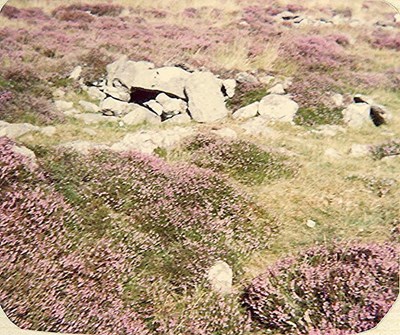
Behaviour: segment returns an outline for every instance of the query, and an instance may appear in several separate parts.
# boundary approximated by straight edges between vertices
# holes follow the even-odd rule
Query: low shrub
[[[307,108],[301,107],[298,111],[295,116],[294,121],[297,125],[310,126],[324,125],[328,124],[330,125],[341,124],[343,120],[342,109],[340,108],[332,108],[332,109],[322,105],[318,107],[311,107]]]
[[[109,239],[93,239],[88,236],[83,240],[78,239],[71,229],[79,226],[81,221],[76,212],[50,184],[40,169],[33,169],[26,158],[14,152],[14,143],[5,137],[0,137],[0,229],[0,261],[2,265],[0,271],[0,299],[2,307],[10,318],[20,327],[46,331],[106,334],[123,333],[148,334],[135,312],[127,307],[124,301],[124,283],[132,268],[131,256],[123,245],[114,243]]]
[[[23,20],[35,19],[46,20],[50,18],[44,13],[42,9],[38,8],[18,8],[13,6],[5,5],[1,10],[0,15],[4,16],[10,19],[25,19]]]
[[[74,4],[67,6],[60,6],[53,10],[53,15],[57,15],[60,11],[65,12],[88,12],[93,15],[100,16],[117,16],[122,13],[123,7],[116,4],[108,3],[90,4],[86,4]]]
[[[399,279],[398,268],[399,247],[388,243],[380,245],[375,244],[368,245],[356,243],[314,247],[301,253],[297,256],[280,261],[267,269],[265,273],[256,278],[246,290],[243,297],[244,303],[260,326],[286,334],[309,334],[308,330],[317,329],[324,333],[329,330],[335,334],[366,331],[376,326],[378,322],[382,319],[396,299],[398,292],[398,283]]]
[[[377,32],[379,33],[375,33],[370,42],[374,47],[381,49],[390,49],[398,51],[400,51],[400,33],[395,34],[391,33],[383,32]]]
[[[392,141],[378,145],[375,146],[371,149],[373,157],[376,159],[381,159],[385,157],[391,156],[395,156],[400,155],[400,140],[392,140]]]
[[[199,134],[185,143],[184,149],[191,153],[191,159],[193,163],[199,166],[211,169],[218,172],[222,172],[244,183],[252,185],[259,184],[269,179],[273,179],[281,177],[289,177],[295,175],[295,165],[290,163],[286,157],[280,154],[265,150],[253,143],[242,140],[225,139],[214,135],[204,134]]]
[[[133,152],[122,154],[106,152],[98,152],[86,157],[66,151],[54,155],[50,154],[43,161],[49,172],[49,176],[58,189],[79,212],[84,221],[80,226],[84,233],[93,235],[99,238],[110,236],[119,242],[136,245],[137,241],[131,241],[132,235],[147,236],[150,240],[155,241],[151,248],[145,247],[145,256],[137,268],[146,268],[148,273],[161,278],[178,290],[190,288],[204,280],[207,268],[219,258],[236,265],[236,270],[240,269],[241,261],[256,248],[266,248],[273,223],[271,219],[245,195],[234,188],[222,177],[212,171],[185,164],[171,165],[156,157]],[[260,239],[260,232],[266,235]]]

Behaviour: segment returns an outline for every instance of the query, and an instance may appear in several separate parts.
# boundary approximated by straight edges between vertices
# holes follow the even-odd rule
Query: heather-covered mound
[[[110,0],[105,3],[90,1],[35,0],[34,5],[24,0],[10,0],[0,13],[0,306],[18,326],[35,330],[93,334],[216,335],[347,335],[374,327],[393,303],[398,292],[398,244],[400,236],[400,120],[399,15],[385,1],[302,1],[301,6],[288,0],[246,0],[140,1]]]
[[[385,316],[398,294],[399,268],[399,247],[393,244],[377,245],[356,244],[340,244],[328,247],[317,247],[304,251],[295,257],[282,260],[270,267],[261,275],[252,281],[244,295],[244,303],[262,327],[276,330],[283,334],[305,334],[314,333],[316,329],[337,334],[353,334],[371,329]]]

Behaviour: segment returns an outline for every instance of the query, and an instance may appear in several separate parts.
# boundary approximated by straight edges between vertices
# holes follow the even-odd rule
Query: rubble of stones
[[[107,75],[104,80],[91,86],[82,85],[91,99],[101,102],[97,105],[84,100],[79,102],[80,108],[84,113],[74,108],[74,103],[63,100],[55,100],[56,108],[65,114],[81,120],[86,124],[93,124],[105,121],[118,122],[123,125],[156,124],[162,123],[176,125],[187,124],[191,122],[215,124],[226,119],[241,121],[256,117],[272,122],[285,122],[292,123],[300,107],[287,92],[292,80],[288,78],[278,82],[274,76],[257,77],[253,74],[244,72],[238,73],[234,79],[221,79],[209,71],[188,71],[180,67],[168,66],[157,68],[150,62],[128,60],[125,56],[107,66]],[[336,93],[331,96],[332,102],[335,106],[343,108],[344,123],[353,128],[358,128],[368,124],[379,126],[390,121],[391,115],[384,107],[377,104],[368,97],[358,95],[354,97],[351,105],[345,107],[343,96]],[[267,95],[259,101],[231,112],[226,106],[227,99],[234,97],[237,83],[273,85],[268,91]],[[78,80],[82,69],[78,67],[71,73],[71,78]]]

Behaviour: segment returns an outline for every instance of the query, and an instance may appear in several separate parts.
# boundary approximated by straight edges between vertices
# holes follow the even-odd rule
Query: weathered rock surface
[[[27,123],[15,123],[15,124],[2,121],[0,121],[0,136],[6,136],[10,138],[11,139],[15,139],[24,135],[30,132],[38,131],[41,129],[40,128],[31,124]]]
[[[72,102],[70,102],[62,100],[58,100],[54,101],[55,106],[57,110],[61,112],[65,112],[70,110],[73,109],[74,106]]]
[[[370,115],[371,111],[370,105],[366,103],[353,103],[346,108],[342,113],[344,122],[351,128],[358,128],[362,127],[366,125],[370,125],[372,124]]]
[[[235,79],[227,79],[222,81],[222,85],[226,93],[226,95],[228,98],[232,98],[234,96],[235,92],[235,90],[237,83]]]
[[[251,104],[246,106],[239,109],[233,113],[232,118],[236,120],[245,120],[254,117],[258,114],[259,102],[255,102]]]
[[[260,102],[258,112],[260,116],[268,120],[274,121],[285,122],[293,122],[294,117],[297,112],[299,108],[299,105],[288,97],[283,95],[271,94],[263,98]]]
[[[111,146],[111,150],[119,152],[127,151],[132,150],[137,150],[141,152],[148,153],[152,153],[157,148],[170,148],[179,143],[182,139],[186,137],[194,134],[194,130],[192,128],[182,127],[175,127],[173,128],[158,131],[148,130],[143,130],[136,133],[131,133],[126,135],[122,141],[116,143]]]
[[[155,100],[151,100],[143,104],[151,110],[156,114],[160,116],[163,114],[164,110],[162,105],[160,104]]]
[[[52,126],[45,126],[47,127],[43,127],[40,131],[40,133],[44,135],[44,136],[48,136],[49,137],[54,136],[57,132],[57,131],[56,127]]]
[[[96,150],[108,150],[109,148],[106,144],[95,143],[87,141],[78,141],[80,140],[76,141],[65,143],[59,146],[61,147],[73,150],[79,153],[84,154],[89,154],[91,151]]]
[[[125,102],[129,102],[131,98],[130,91],[128,88],[124,87],[105,86],[104,88],[103,86],[103,92],[107,95],[117,100],[119,100]]]
[[[170,124],[181,125],[190,123],[192,120],[188,114],[179,114],[164,121],[165,124]]]
[[[96,124],[104,122],[117,122],[120,120],[116,117],[112,116],[105,116],[100,114],[88,113],[83,113],[81,114],[77,114],[73,115],[73,117],[84,122],[84,123],[88,125],[92,124]]]
[[[220,88],[221,88],[220,83],[211,72],[197,72],[192,74],[190,78],[186,83],[185,91],[189,101],[188,105],[191,116],[195,121],[205,123],[218,121],[228,116],[228,111],[225,105],[225,100]]]
[[[76,80],[78,80],[81,76],[82,70],[83,70],[81,66],[76,66],[71,73],[69,77],[69,79]]]
[[[370,145],[360,144],[353,144],[350,150],[350,156],[355,157],[365,157],[370,155],[371,153],[371,149]]]
[[[148,110],[148,109],[141,106],[138,106],[134,108],[133,107],[132,111],[125,115],[122,119],[123,123],[127,125],[136,125],[144,123],[154,124],[158,124],[161,123],[161,118],[157,115]]]
[[[132,104],[114,99],[115,98],[108,97],[108,98],[101,102],[100,107],[101,112],[106,115],[114,116],[118,116],[125,115],[138,105]]]
[[[227,263],[223,261],[217,261],[208,271],[207,277],[212,289],[216,292],[224,295],[232,293],[233,271]]]
[[[106,94],[101,91],[98,87],[97,87],[92,86],[87,88],[87,92],[90,98],[94,100],[103,100],[106,98]]]
[[[92,113],[96,113],[100,111],[100,107],[95,104],[87,101],[81,100],[80,99],[79,104],[83,109],[86,112]]]
[[[267,91],[268,93],[273,94],[277,94],[282,95],[286,94],[286,92],[284,88],[283,84],[278,84],[274,86]]]
[[[174,115],[186,113],[188,107],[186,102],[180,99],[178,99],[172,98],[165,94],[166,93],[160,93],[156,98],[157,103],[161,105],[163,110],[163,113],[167,115]]]

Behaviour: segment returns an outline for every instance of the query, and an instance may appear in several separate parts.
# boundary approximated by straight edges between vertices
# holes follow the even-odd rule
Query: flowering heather
[[[40,8],[25,8],[27,9],[12,7],[14,6],[5,5],[1,10],[0,15],[2,15],[10,19],[18,19],[27,20],[34,19],[45,20],[49,18]]]
[[[185,149],[192,153],[192,160],[196,165],[225,173],[245,183],[252,184],[258,184],[268,179],[272,179],[284,176],[292,176],[295,172],[295,166],[288,163],[287,158],[272,152],[266,151],[253,143],[241,140],[237,140],[225,139],[214,135],[200,134],[187,141],[185,145]]]
[[[378,32],[379,33],[375,33],[374,37],[372,39],[371,43],[374,47],[382,49],[392,49],[398,51],[400,51],[400,33],[396,33]]]
[[[390,156],[395,156],[400,155],[400,140],[392,140],[390,142],[375,146],[372,149],[372,153],[374,157],[374,158],[379,159]]]
[[[117,16],[122,13],[123,7],[119,5],[108,3],[102,3],[98,4],[74,4],[67,6],[60,6],[53,10],[53,15],[57,15],[58,11],[66,11],[66,12],[70,11],[74,12],[77,11],[84,12],[88,12],[93,15],[100,16]]]
[[[0,299],[1,305],[13,321],[25,328],[66,332],[110,334],[117,332],[124,333],[147,334],[136,314],[125,306],[123,299],[123,284],[130,272],[131,267],[125,246],[116,245],[105,239],[100,240],[86,239],[85,242],[74,239],[71,228],[79,226],[80,222],[73,208],[65,202],[61,194],[57,193],[47,181],[42,173],[28,165],[27,159],[13,151],[14,143],[3,136],[0,140],[0,196],[2,200],[0,207],[0,261],[2,265],[0,272]]]
[[[209,292],[183,298],[179,305],[182,306],[179,312],[175,312],[173,316],[163,314],[158,317],[156,321],[158,323],[157,334],[164,335],[205,335],[212,334],[235,335],[245,335],[250,334],[250,321],[248,315],[241,310],[239,303],[236,298],[231,296],[223,297],[212,292]]]
[[[78,210],[83,220],[81,228],[90,233],[99,236],[113,235],[120,243],[129,237],[129,233],[136,230],[138,234],[150,236],[154,243],[153,249],[147,251],[145,260],[138,267],[145,267],[153,263],[153,271],[171,283],[177,288],[190,287],[203,281],[207,269],[216,259],[223,259],[238,264],[240,258],[259,247],[265,248],[271,229],[271,223],[264,213],[243,194],[228,184],[226,180],[214,172],[189,165],[170,165],[158,158],[133,152],[124,154],[98,153],[85,157],[69,152],[61,152],[55,156],[50,155],[45,163],[49,171],[49,177],[55,181],[57,187]],[[127,235],[116,234],[122,225]],[[263,231],[266,235],[261,239],[259,233]]]
[[[343,43],[342,39],[338,40],[336,36],[330,36],[310,35],[308,36],[301,36],[295,37],[289,42],[284,45],[282,51],[284,57],[286,56],[304,66],[309,70],[313,70],[326,71],[341,67],[350,61],[345,55],[345,51],[341,44]]]
[[[398,246],[390,244],[374,245],[367,245],[354,243],[345,245],[341,244],[328,247],[314,247],[301,253],[296,257],[285,259],[268,268],[266,272],[255,279],[247,289],[244,295],[244,303],[250,311],[254,319],[263,327],[274,329],[284,334],[308,334],[309,328],[320,329],[325,335],[325,330],[331,331],[335,334],[342,332],[361,332],[374,328],[387,312],[397,297],[399,276],[398,271],[399,266],[398,262],[399,252]]]

